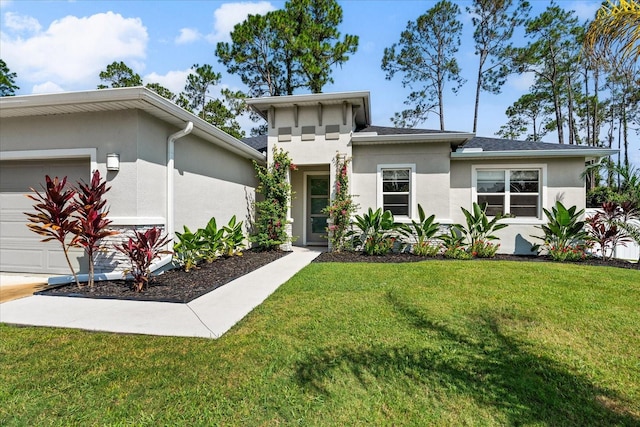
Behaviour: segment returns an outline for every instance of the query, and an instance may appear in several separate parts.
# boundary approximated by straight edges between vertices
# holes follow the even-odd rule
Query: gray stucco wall
[[[464,223],[464,216],[459,207],[471,208],[472,202],[472,174],[473,166],[485,166],[522,167],[541,166],[546,172],[546,180],[543,184],[542,207],[550,210],[557,200],[561,201],[567,207],[575,205],[580,209],[584,209],[586,194],[584,180],[580,176],[584,169],[585,162],[584,158],[564,158],[560,159],[467,160],[452,160],[451,165],[451,218],[456,222]],[[504,253],[532,254],[530,249],[532,245],[541,241],[531,237],[541,235],[541,230],[535,227],[547,222],[543,214],[540,219],[507,219],[502,221],[510,225],[496,234],[500,239],[501,248],[499,252]]]
[[[110,211],[109,217],[116,229],[134,226],[163,226],[166,218],[166,148],[168,135],[180,130],[142,111],[135,110],[3,119],[0,133],[2,151],[52,150],[86,148],[96,150],[97,167],[112,189],[106,194]],[[203,227],[213,215],[220,223],[226,223],[232,215],[245,222],[250,218],[250,207],[255,197],[256,178],[251,161],[194,135],[189,135],[175,142],[175,229],[181,231],[183,224],[193,228]],[[106,172],[106,158],[108,153],[118,153],[120,157],[120,169],[116,172]],[[105,265],[105,270],[113,269]]]
[[[251,161],[198,138],[190,134],[175,143],[175,214],[176,230],[180,231],[183,225],[195,228],[203,227],[211,217],[215,215],[218,226],[223,225],[234,215],[247,226],[247,220],[252,218],[252,204],[255,199],[255,189],[257,185],[256,174]]]
[[[382,206],[377,206],[377,196],[378,188],[377,171],[379,165],[398,164],[415,164],[416,168],[415,197],[416,205],[412,210],[412,216],[417,219],[417,204],[421,205],[425,211],[431,214],[435,214],[440,222],[449,219],[450,192],[449,165],[450,148],[448,142],[436,143],[391,145],[380,146],[372,145],[357,145],[353,146],[352,181],[352,193],[358,196],[355,200],[359,205],[360,212],[364,212],[370,207],[374,209]]]

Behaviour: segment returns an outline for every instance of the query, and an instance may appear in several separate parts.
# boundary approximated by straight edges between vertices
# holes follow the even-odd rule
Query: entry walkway
[[[73,328],[109,332],[172,336],[218,338],[260,304],[280,286],[319,255],[321,251],[316,249],[294,247],[292,253],[256,270],[186,304],[155,302],[79,298],[37,295],[0,304],[0,322],[13,324]]]

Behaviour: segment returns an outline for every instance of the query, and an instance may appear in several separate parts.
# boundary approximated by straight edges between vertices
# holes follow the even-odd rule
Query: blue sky
[[[176,92],[180,92],[192,65],[208,63],[223,74],[221,86],[244,90],[238,77],[227,74],[214,55],[216,42],[229,40],[229,31],[249,13],[256,14],[283,7],[284,1],[227,2],[223,1],[94,1],[0,0],[0,56],[18,76],[19,94],[44,93],[93,89],[100,83],[98,73],[113,61],[124,61],[144,78],[145,82],[157,82]],[[403,110],[407,90],[401,87],[399,76],[389,82],[380,67],[383,50],[396,41],[409,20],[414,20],[434,5],[436,1],[340,0],[344,15],[341,32],[359,35],[360,43],[357,53],[341,68],[333,69],[334,84],[325,86],[324,92],[363,90],[371,91],[373,123],[379,125],[391,125],[390,118],[394,112]],[[446,128],[452,130],[471,131],[473,121],[473,104],[477,58],[474,53],[471,19],[464,10],[471,1],[457,1],[463,12],[460,18],[464,26],[461,46],[457,57],[467,82],[457,96],[449,92],[445,101]],[[500,95],[481,94],[481,100],[478,135],[491,136],[506,122],[504,110],[526,92],[532,80],[531,75],[511,76]],[[566,0],[556,2],[563,8],[575,11],[581,22],[592,18],[600,4],[600,0]],[[534,16],[544,10],[550,2],[543,0],[531,0]],[[632,157],[635,164],[640,164],[639,139],[634,133]],[[438,118],[434,115],[421,127],[438,128]],[[247,130],[252,125],[246,118],[241,122]],[[546,140],[553,141],[554,135],[549,135]]]

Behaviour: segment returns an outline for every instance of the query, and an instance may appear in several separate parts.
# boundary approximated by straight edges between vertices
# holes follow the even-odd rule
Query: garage
[[[40,191],[46,175],[62,177],[68,176],[68,183],[74,184],[81,179],[88,180],[90,175],[90,158],[50,159],[44,160],[1,160],[0,168],[0,271],[11,272],[66,274],[70,273],[62,250],[57,242],[41,242],[42,237],[26,228],[27,218],[23,212],[35,212],[32,205],[36,203],[24,195],[31,193],[30,186]],[[69,258],[77,271],[84,263],[82,249],[73,248]]]

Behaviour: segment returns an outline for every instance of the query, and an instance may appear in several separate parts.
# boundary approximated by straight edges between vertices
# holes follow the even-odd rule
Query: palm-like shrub
[[[490,220],[486,214],[487,203],[480,205],[474,201],[471,211],[461,207],[466,223],[465,225],[455,224],[452,227],[452,232],[455,231],[462,237],[462,245],[466,247],[467,252],[473,257],[490,258],[494,256],[500,246],[491,242],[500,239],[492,233],[509,226],[504,223],[499,223],[501,216],[496,216]],[[447,238],[451,239],[451,234]]]
[[[585,230],[585,223],[582,219],[584,212],[584,208],[578,211],[576,206],[566,208],[560,201],[556,201],[556,203],[551,210],[543,209],[544,213],[547,218],[547,223],[536,227],[543,231],[544,236],[531,236],[543,241],[543,243],[534,246],[532,250],[546,249],[553,259],[558,260],[564,260],[563,257],[567,256],[574,260],[580,259],[588,241],[588,234]]]
[[[84,247],[89,263],[89,268],[88,283],[91,288],[94,284],[94,255],[100,249],[99,241],[104,238],[109,236],[118,234],[118,232],[109,230],[108,227],[111,221],[107,219],[108,211],[105,207],[106,203],[105,195],[110,189],[102,179],[98,170],[95,170],[89,185],[83,181],[78,183],[74,205],[78,219],[76,235],[74,242]]]
[[[68,253],[70,247],[77,246],[74,240],[68,240],[69,236],[74,236],[77,229],[78,219],[73,216],[76,210],[73,200],[75,195],[75,190],[71,188],[66,188],[67,177],[60,179],[56,177],[52,179],[46,174],[42,193],[32,188],[35,195],[28,194],[27,197],[35,201],[34,209],[38,213],[25,213],[29,221],[27,227],[34,232],[45,237],[41,242],[58,241],[63,249],[66,261],[77,285],[79,286],[78,277],[70,261]]]
[[[150,267],[153,261],[162,254],[172,252],[161,249],[167,244],[169,240],[167,236],[162,236],[161,232],[158,228],[154,227],[144,232],[134,231],[135,237],[129,238],[127,242],[120,245],[115,245],[115,248],[129,257],[130,265],[130,269],[126,271],[133,276],[134,282],[134,288],[137,292],[141,292],[147,287],[150,280]]]
[[[393,215],[390,211],[384,211],[379,207],[375,212],[370,207],[367,212],[362,215],[356,215],[355,220],[353,224],[358,231],[353,231],[353,243],[355,247],[361,247],[364,253],[368,255],[382,255],[387,254],[392,251],[398,238],[406,234],[408,228],[395,222]]]
[[[183,226],[184,230],[182,233],[176,232],[175,234],[178,241],[174,243],[173,249],[174,251],[174,261],[179,265],[187,272],[196,267],[199,261],[203,259],[203,254],[202,254],[204,243],[201,237],[201,231],[192,232],[187,226]]]
[[[431,242],[440,229],[440,224],[434,221],[435,219],[435,215],[428,216],[427,218],[421,205],[418,204],[419,221],[412,220],[411,229],[416,241],[412,249],[415,254],[421,256],[435,256],[440,251],[440,246]]]

